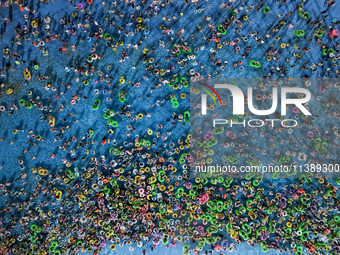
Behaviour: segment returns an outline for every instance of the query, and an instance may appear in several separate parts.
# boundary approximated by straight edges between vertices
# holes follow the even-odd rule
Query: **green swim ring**
[[[296,36],[301,37],[305,35],[305,31],[303,30],[296,30],[295,32]]]
[[[94,110],[98,110],[98,109],[101,104],[101,100],[98,99],[97,98],[92,106],[93,111]]]
[[[26,100],[22,99],[19,101],[19,105],[24,106],[25,106],[26,102]]]
[[[32,109],[33,105],[31,102],[27,102],[26,105],[27,110],[28,109]]]
[[[189,111],[185,111],[184,114],[184,121],[186,122],[190,122],[190,112]]]
[[[123,102],[127,99],[125,98],[126,92],[125,91],[120,91],[119,94],[119,101],[121,102]]]
[[[265,6],[265,8],[264,6],[262,10],[264,14],[268,14],[270,12],[270,8],[267,6]]]

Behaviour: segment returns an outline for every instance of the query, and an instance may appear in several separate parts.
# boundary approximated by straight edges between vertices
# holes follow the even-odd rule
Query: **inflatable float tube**
[[[189,122],[190,120],[190,112],[189,111],[185,111],[184,114],[184,120],[185,122]]]
[[[92,106],[93,111],[94,110],[98,110],[99,106],[101,105],[101,101],[98,99],[97,98]]]

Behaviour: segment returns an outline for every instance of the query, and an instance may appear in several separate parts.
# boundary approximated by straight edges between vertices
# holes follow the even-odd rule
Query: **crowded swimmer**
[[[339,121],[339,18],[337,2],[331,0],[319,1],[168,0],[63,1],[37,0],[0,1],[2,21],[0,29],[0,47],[3,53],[0,73],[0,254],[110,254],[116,252],[136,254],[162,253],[168,247],[171,254],[255,254],[267,252],[271,254],[340,254],[340,225],[338,189],[340,184],[339,167],[340,144]],[[279,87],[302,87],[311,90],[314,100],[304,106],[311,110],[313,116],[307,116],[297,107],[288,104],[287,111],[297,122],[295,129],[282,125],[253,126],[258,118],[246,109],[244,114],[224,116],[218,112],[211,113],[216,119],[227,119],[235,122],[252,121],[253,125],[244,127],[212,126],[207,118],[199,128],[192,126],[202,108],[200,99],[203,94],[208,98],[207,112],[226,106],[224,113],[231,113],[232,97],[219,96],[211,85],[215,79],[230,78],[230,84],[246,88],[237,78],[257,79],[253,102],[262,110],[269,109],[273,95],[266,92]],[[240,170],[242,165],[251,170],[246,173],[219,174],[206,171],[191,173],[194,165],[206,169],[217,159],[231,169]],[[257,170],[280,165],[289,171],[265,173]],[[280,112],[274,112],[273,118],[285,122]]]

